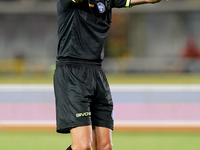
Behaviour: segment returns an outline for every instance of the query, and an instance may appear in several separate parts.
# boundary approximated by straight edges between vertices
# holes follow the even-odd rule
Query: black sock
[[[71,145],[65,150],[72,150]]]

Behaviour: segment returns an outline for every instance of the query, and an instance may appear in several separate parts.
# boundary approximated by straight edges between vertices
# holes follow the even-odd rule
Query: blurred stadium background
[[[115,150],[124,148],[119,144],[122,139],[131,140],[129,146],[124,149],[131,150],[135,147],[139,150],[149,150],[188,149],[195,150],[200,149],[198,142],[200,138],[200,123],[200,0],[171,0],[168,2],[164,1],[155,5],[145,5],[134,7],[130,9],[114,9],[111,28],[106,43],[106,52],[103,67],[108,77],[110,83],[115,105],[114,110],[115,125],[116,131],[124,131],[119,135],[114,132],[114,143],[118,144]],[[55,130],[55,111],[53,90],[52,83],[53,73],[55,66],[57,46],[57,29],[56,6],[56,0],[0,0],[0,141],[5,141],[0,143],[0,149],[11,150],[6,140],[20,138],[19,132],[13,132],[13,130],[24,130],[24,137],[37,137],[29,131],[34,129],[38,136],[41,130],[49,130],[50,133],[42,132],[41,140],[50,136],[54,141],[62,139],[51,132]],[[164,148],[162,142],[155,146],[164,134],[172,139],[165,138],[169,145]],[[187,132],[187,134],[180,134],[176,135],[170,131],[176,131]],[[131,145],[133,140],[139,141],[140,145]],[[133,131],[134,135],[124,134],[127,131]],[[20,150],[27,149],[25,145],[19,146]],[[44,143],[48,141],[39,144],[43,145],[43,149],[48,149]],[[174,144],[176,136],[180,141]],[[145,142],[149,147],[143,147]],[[41,147],[37,146],[34,149],[41,149]],[[179,146],[170,147],[170,144]],[[178,147],[182,144],[185,143],[183,147]],[[166,131],[171,133],[166,135]],[[152,138],[148,133],[151,132]],[[149,141],[153,142],[152,146]],[[53,146],[49,147],[53,150]],[[26,142],[31,144],[31,141]],[[159,131],[159,133],[152,133]]]

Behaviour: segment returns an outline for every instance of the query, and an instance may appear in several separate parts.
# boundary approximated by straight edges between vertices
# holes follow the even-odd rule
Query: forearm
[[[160,2],[162,0],[131,0],[131,6],[145,4],[152,3],[152,4]]]

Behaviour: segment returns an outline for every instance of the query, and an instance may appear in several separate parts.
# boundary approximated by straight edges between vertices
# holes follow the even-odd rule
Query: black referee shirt
[[[94,7],[89,7],[88,0],[76,0],[80,2],[72,0],[58,0],[57,6],[58,22],[58,33],[59,39],[58,48],[57,59],[69,58],[73,58],[86,60],[93,61],[102,61],[104,57],[104,45],[106,36],[107,36],[111,21],[111,16],[112,8],[116,7],[118,8],[125,7],[129,7],[130,3],[130,0],[97,0]]]

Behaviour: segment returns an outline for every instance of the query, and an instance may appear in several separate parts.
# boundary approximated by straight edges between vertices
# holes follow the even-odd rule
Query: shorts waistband
[[[97,62],[85,60],[80,59],[66,58],[67,59],[62,59],[56,60],[57,65],[58,64],[62,64],[60,65],[65,64],[82,64],[91,65],[95,65],[102,66],[102,63],[101,62]]]

